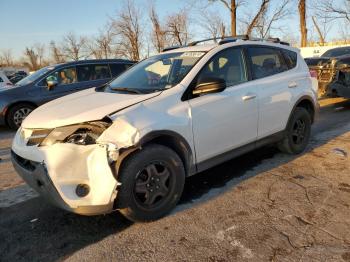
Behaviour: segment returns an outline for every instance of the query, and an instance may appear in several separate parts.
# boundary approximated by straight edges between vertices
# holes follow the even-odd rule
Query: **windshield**
[[[339,49],[333,49],[326,51],[323,55],[322,53],[321,57],[336,57],[348,54],[350,54],[350,48],[343,48]]]
[[[55,68],[53,67],[44,67],[32,74],[24,78],[15,84],[21,86],[29,84],[41,77],[41,76],[45,74]]]
[[[206,52],[179,52],[177,53],[173,53],[157,55],[149,58],[137,64],[111,82],[105,89],[106,92],[122,91],[136,93],[149,93],[166,89],[174,86],[180,82],[196,63]]]

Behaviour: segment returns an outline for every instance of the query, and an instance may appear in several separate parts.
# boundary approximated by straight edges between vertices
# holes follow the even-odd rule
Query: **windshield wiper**
[[[114,88],[110,87],[111,90],[116,91],[123,91],[131,93],[140,94],[141,94],[143,93],[138,90],[134,89],[133,89],[122,87],[118,87]]]

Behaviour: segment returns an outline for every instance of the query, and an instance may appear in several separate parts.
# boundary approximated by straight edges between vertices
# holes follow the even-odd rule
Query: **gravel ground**
[[[116,213],[104,216],[84,217],[64,212],[51,206],[39,197],[35,197],[14,173],[8,159],[9,144],[13,133],[4,130],[0,131],[0,157],[4,159],[0,164],[0,261],[54,261],[58,260],[85,261],[274,261],[350,261],[350,164],[349,160],[350,148],[350,102],[334,101],[324,101],[320,120],[313,129],[312,141],[306,153],[298,156],[289,156],[279,153],[273,148],[264,148],[231,161],[188,179],[181,202],[173,213],[162,219],[149,223],[132,224]]]

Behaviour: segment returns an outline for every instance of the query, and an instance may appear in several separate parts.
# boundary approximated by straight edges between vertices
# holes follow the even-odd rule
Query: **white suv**
[[[117,209],[128,218],[135,221],[154,220],[164,215],[174,207],[181,196],[186,178],[232,158],[267,144],[276,143],[285,153],[300,154],[308,144],[311,126],[318,108],[317,95],[317,82],[310,74],[307,66],[297,50],[275,40],[271,42],[233,38],[224,38],[216,45],[204,45],[197,42],[185,47],[174,48],[140,62],[105,86],[84,91],[52,101],[34,110],[23,122],[15,137],[12,148],[12,158],[15,169],[29,185],[59,207],[76,213],[88,215],[107,213]]]

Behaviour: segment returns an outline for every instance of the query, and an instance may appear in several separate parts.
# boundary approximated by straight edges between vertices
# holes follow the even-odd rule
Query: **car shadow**
[[[87,217],[77,215],[63,211],[48,204],[40,197],[32,199],[0,210],[0,247],[1,261],[14,261],[43,260],[47,261],[62,260],[79,250],[85,247],[98,242],[108,236],[119,233],[133,225],[133,223],[125,219],[117,212],[108,215]],[[187,178],[184,191],[179,204],[172,215],[214,198],[233,188],[241,182],[294,160],[303,155],[291,156],[282,154],[273,146],[262,148],[217,166],[194,176]],[[314,130],[311,142],[305,154],[350,130],[345,130],[337,126],[323,139],[315,139],[316,134]],[[344,110],[350,110],[346,105]]]
[[[84,247],[97,242],[105,237],[113,234],[117,234],[132,224],[132,223],[124,218],[117,212],[108,215],[87,217],[69,213],[48,204],[40,197],[32,199],[10,207],[0,209],[0,215],[1,219],[0,226],[0,247],[1,261],[53,261],[65,259],[67,256]]]

